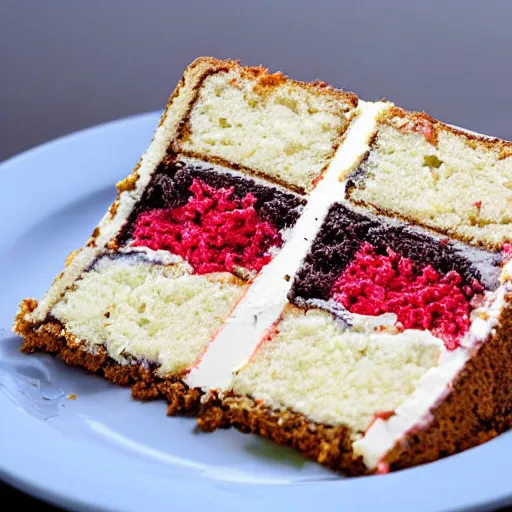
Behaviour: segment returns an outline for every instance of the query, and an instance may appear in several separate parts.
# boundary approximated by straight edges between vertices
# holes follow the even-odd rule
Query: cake
[[[242,67],[238,62],[199,58],[188,67],[170,99],[151,143],[133,172],[117,186],[119,194],[84,246],[69,256],[64,269],[41,300],[24,299],[14,324],[25,352],[46,351],[122,385],[130,385],[135,399],[166,398],[169,413],[194,414],[202,431],[231,427],[262,435],[347,475],[382,473],[436,460],[482,443],[511,428],[512,415],[512,143],[452,128],[422,113],[407,112],[386,101],[368,102],[319,82],[305,83],[259,68]]]

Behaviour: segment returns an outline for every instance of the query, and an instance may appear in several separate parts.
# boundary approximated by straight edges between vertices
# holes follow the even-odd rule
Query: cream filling
[[[307,205],[280,251],[274,258],[257,276],[244,297],[229,317],[220,332],[196,365],[186,377],[186,383],[191,387],[207,390],[214,389],[226,389],[230,384],[234,371],[247,361],[268,329],[276,322],[287,302],[287,295],[292,283],[292,279],[303,260],[317,232],[320,228],[332,204],[343,200],[345,185],[343,178],[356,167],[369,147],[370,140],[376,129],[376,115],[391,105],[387,103],[367,103],[360,101],[358,109],[358,116],[352,123],[346,134],[346,138],[339,148],[321,180],[309,196]]]
[[[155,264],[164,265],[169,265],[182,264],[188,273],[193,273],[193,268],[181,257],[164,250],[153,250],[147,247],[141,246],[133,246],[129,245],[119,249],[116,254],[139,257],[144,261]]]
[[[472,353],[473,348],[479,343],[484,342],[495,330],[505,303],[505,294],[510,287],[502,286],[495,292],[488,292],[486,304],[474,312],[475,316],[470,328],[459,348],[453,351],[443,350],[440,357],[438,366],[431,369],[421,378],[417,390],[395,409],[394,415],[387,420],[377,419],[366,432],[363,438],[353,443],[354,453],[362,456],[367,467],[371,469],[376,468],[378,463],[411,428],[428,424],[432,418],[431,410],[436,404],[449,390],[448,386],[465,364]]]

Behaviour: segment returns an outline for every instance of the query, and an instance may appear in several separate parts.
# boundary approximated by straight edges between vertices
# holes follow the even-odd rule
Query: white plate
[[[71,508],[134,511],[161,509],[240,511],[290,509],[297,511],[336,507],[348,510],[451,510],[475,506],[489,506],[512,501],[509,457],[512,452],[512,432],[485,445],[432,464],[384,476],[344,479],[288,450],[256,437],[231,430],[208,434],[196,433],[194,419],[166,418],[164,401],[142,403],[131,400],[129,389],[123,389],[45,355],[25,355],[18,352],[20,339],[8,333],[20,299],[31,296],[41,297],[63,267],[66,254],[82,245],[116,194],[114,184],[129,173],[148,144],[160,114],[153,113],[114,122],[56,140],[3,163],[0,167],[3,196],[0,206],[0,432],[0,478],[43,499]],[[66,397],[76,393],[76,401]]]

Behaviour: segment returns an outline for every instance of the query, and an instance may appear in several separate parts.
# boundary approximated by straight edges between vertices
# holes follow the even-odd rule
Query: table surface
[[[42,502],[20,491],[19,491],[8,485],[0,482],[0,503],[16,503],[16,510],[36,510],[39,512],[59,512],[63,510],[53,506]]]
[[[0,503],[4,503],[8,502],[12,503],[16,503],[16,509],[20,510],[24,509],[31,510],[37,510],[37,512],[61,512],[64,510],[45,503],[44,503],[24,493],[19,491],[4,483],[0,482]],[[505,508],[496,509],[491,512],[512,512],[512,507],[507,507]]]

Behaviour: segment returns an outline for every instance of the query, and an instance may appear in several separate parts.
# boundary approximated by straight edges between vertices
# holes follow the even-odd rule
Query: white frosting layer
[[[163,265],[173,265],[181,262],[185,269],[186,268],[189,273],[193,272],[192,267],[179,256],[171,253],[165,250],[154,250],[147,247],[132,246],[128,244],[128,246],[120,248],[117,253],[121,255],[131,256],[132,255],[139,256],[146,261],[152,263]]]
[[[504,298],[507,290],[505,286],[501,286],[496,292],[488,293],[486,302],[482,307],[475,311],[475,318],[460,347],[453,351],[443,350],[437,367],[431,369],[421,378],[418,389],[397,408],[394,415],[387,420],[377,419],[366,432],[363,438],[353,443],[355,455],[361,455],[368,468],[374,469],[378,463],[411,428],[428,424],[432,417],[431,410],[436,404],[449,390],[448,386],[470,357],[475,346],[484,341],[494,332],[504,305]]]
[[[215,173],[231,175],[237,177],[241,177],[247,180],[253,180],[256,184],[268,187],[270,186],[284,193],[294,195],[298,197],[303,197],[303,196],[283,186],[260,177],[246,172],[241,172],[224,166],[203,161],[195,158],[187,157],[180,157],[180,161],[184,163],[188,166],[196,166],[200,172],[213,170]]]
[[[342,178],[355,167],[369,148],[369,141],[376,128],[375,116],[390,105],[386,103],[367,103],[360,101],[358,116],[353,122],[346,135],[346,140],[341,145],[321,180],[309,196],[307,205],[280,251],[255,279],[252,285],[226,322],[223,328],[198,363],[185,378],[187,385],[205,390],[216,389],[226,389],[230,384],[233,372],[247,361],[267,331],[278,319],[287,301],[287,294],[291,286],[293,277],[301,264],[316,234],[323,222],[332,204],[343,199],[345,185]]]

